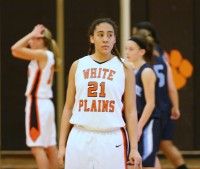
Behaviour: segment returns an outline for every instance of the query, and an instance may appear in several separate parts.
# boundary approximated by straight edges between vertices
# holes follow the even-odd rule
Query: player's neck
[[[99,62],[103,62],[109,60],[113,58],[113,55],[111,54],[107,54],[103,55],[98,53],[93,53],[95,54],[91,55],[91,58],[96,61]]]
[[[142,60],[138,60],[133,63],[134,65],[134,69],[137,70],[145,63],[146,63],[143,59]]]

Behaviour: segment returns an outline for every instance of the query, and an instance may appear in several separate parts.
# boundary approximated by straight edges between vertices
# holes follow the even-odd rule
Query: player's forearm
[[[138,125],[142,130],[144,126],[145,126],[151,115],[152,114],[155,107],[155,103],[153,102],[147,102],[145,106],[141,117],[138,123]]]
[[[131,149],[136,149],[138,148],[137,139],[137,122],[138,124],[137,113],[136,111],[136,110],[132,112],[134,113],[126,113],[126,121],[127,129],[129,137]]]
[[[12,52],[15,52],[21,48],[29,46],[28,45],[28,41],[33,37],[32,33],[27,34],[25,37],[24,37],[15,43],[11,48]]]
[[[167,72],[168,70],[167,75],[168,84],[169,96],[173,106],[175,109],[179,109],[179,101],[177,89],[176,90],[175,84],[174,82],[172,73],[171,68],[167,62]]]
[[[169,94],[170,98],[172,104],[175,109],[179,109],[179,101],[178,94],[177,90],[169,90]]]
[[[64,110],[64,112],[62,116],[61,122],[60,135],[59,143],[59,147],[64,147],[66,146],[66,142],[70,131],[72,126],[69,122],[69,121],[71,117],[71,111],[69,110]]]

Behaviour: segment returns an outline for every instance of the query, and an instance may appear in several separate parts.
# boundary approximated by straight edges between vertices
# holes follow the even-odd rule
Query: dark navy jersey
[[[144,109],[144,108],[146,104],[146,102],[144,90],[142,79],[142,73],[145,68],[151,68],[153,70],[152,66],[150,64],[146,63],[142,65],[139,70],[135,73],[136,87],[136,101],[138,116],[140,118]],[[152,113],[150,118],[158,118],[160,117],[159,110],[158,112],[156,106],[154,110]],[[155,90],[155,98],[156,98],[157,92]],[[156,90],[157,87],[155,87],[155,89]],[[155,85],[157,86],[157,84]]]
[[[167,59],[164,51],[159,45],[155,45],[157,46],[153,49],[156,50],[159,54],[159,59],[160,57],[163,61],[167,61]]]
[[[161,46],[157,45],[156,45],[154,49],[155,50],[159,53],[159,54],[161,57],[164,53],[164,51]]]
[[[168,90],[167,73],[167,66],[163,59],[160,57],[158,57],[154,56],[154,64],[153,68],[156,74],[158,81],[156,101],[156,105],[159,111],[163,112],[161,113],[166,112],[167,114],[171,108],[171,102],[169,96]]]

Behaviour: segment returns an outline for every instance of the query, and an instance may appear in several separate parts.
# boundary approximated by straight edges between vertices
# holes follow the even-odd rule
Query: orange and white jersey
[[[124,94],[125,86],[125,76],[123,64],[119,60],[115,55],[112,59],[102,63],[95,62],[90,56],[86,56],[78,60],[79,61],[75,75],[75,82],[76,90],[75,103],[73,109],[73,114],[69,122],[89,130],[103,131],[115,129],[126,126],[122,117],[122,109],[123,105],[122,100],[122,95]]]
[[[33,96],[39,98],[52,98],[53,96],[52,87],[52,83],[54,71],[54,63],[55,65],[54,54],[50,51],[46,51],[47,57],[47,62],[44,68],[42,69],[40,69],[37,60],[33,60],[29,63],[28,70],[28,83],[26,89],[25,96]]]

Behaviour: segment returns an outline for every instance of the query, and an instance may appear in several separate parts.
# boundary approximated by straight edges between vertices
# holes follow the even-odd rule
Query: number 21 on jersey
[[[105,82],[101,82],[99,85],[98,82],[94,81],[90,81],[92,82],[88,82],[88,97],[106,97],[105,90]],[[100,88],[100,92],[99,93],[97,92],[98,88]]]

